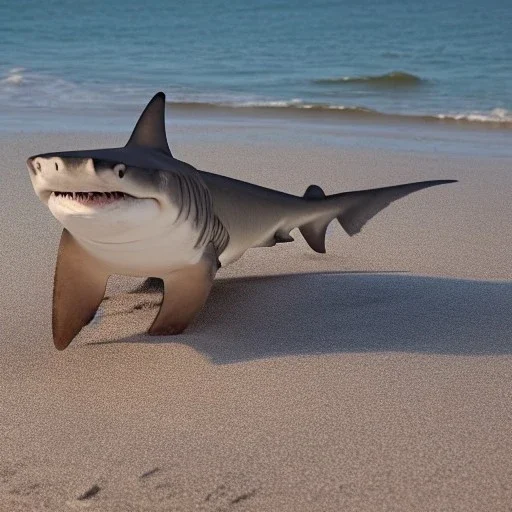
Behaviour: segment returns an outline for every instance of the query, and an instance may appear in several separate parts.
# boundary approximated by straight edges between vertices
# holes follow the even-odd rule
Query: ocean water
[[[86,112],[109,113],[142,106],[158,90],[165,91],[169,102],[184,108],[218,105],[228,108],[293,109],[307,114],[322,111],[341,115],[411,117],[458,120],[512,129],[512,0],[352,0],[338,1],[290,0],[190,0],[181,2],[160,0],[88,0],[80,3],[74,0],[0,0],[0,121],[4,127],[21,119],[28,129],[41,116],[69,115],[71,120]]]

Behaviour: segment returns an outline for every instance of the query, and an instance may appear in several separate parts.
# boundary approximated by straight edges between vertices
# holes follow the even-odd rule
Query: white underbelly
[[[237,230],[233,229],[230,233],[230,239],[228,245],[219,257],[219,260],[222,266],[225,267],[241,258],[246,251],[251,248],[262,247],[269,247],[275,244],[274,238],[277,231],[284,228],[281,224],[276,224],[258,232],[252,233],[247,230]]]
[[[90,240],[78,239],[79,243],[92,255],[106,265],[110,273],[140,277],[163,277],[173,271],[198,262],[201,258],[205,247],[196,247],[198,232],[188,223],[182,223],[164,231],[156,230],[151,233],[151,227],[143,238],[118,243],[96,242]]]

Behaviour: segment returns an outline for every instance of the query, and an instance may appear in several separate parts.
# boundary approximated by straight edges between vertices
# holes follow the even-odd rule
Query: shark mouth
[[[52,195],[60,199],[70,200],[84,205],[101,206],[128,199],[135,199],[135,197],[125,193],[116,191],[112,192],[65,192],[53,191]]]

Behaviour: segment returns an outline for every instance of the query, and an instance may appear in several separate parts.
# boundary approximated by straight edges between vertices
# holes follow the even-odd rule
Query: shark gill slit
[[[199,232],[195,248],[205,247],[211,241],[218,256],[223,252],[229,242],[229,235],[219,219],[213,212],[213,203],[208,190],[205,185],[192,175],[187,175],[175,174],[178,186],[178,197],[179,207],[178,220],[183,221],[191,220],[194,226]]]

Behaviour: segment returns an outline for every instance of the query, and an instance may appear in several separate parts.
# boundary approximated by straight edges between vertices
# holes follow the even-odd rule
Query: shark
[[[356,235],[371,218],[394,201],[420,190],[439,185],[452,183],[457,180],[433,180],[327,195],[319,185],[310,185],[301,197],[198,169],[187,163],[174,158],[168,145],[165,126],[165,94],[159,91],[150,101],[140,116],[125,147],[67,151],[39,154],[28,158],[27,165],[35,193],[63,226],[56,262],[53,293],[52,326],[54,346],[62,351],[94,317],[105,293],[108,277],[113,274],[162,279],[164,284],[163,300],[148,333],[152,335],[170,335],[182,333],[191,323],[206,302],[218,269],[236,261],[250,248],[267,247],[295,241],[290,232],[297,227],[312,251],[324,254],[326,229],[335,218],[350,236]]]

